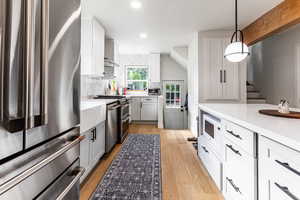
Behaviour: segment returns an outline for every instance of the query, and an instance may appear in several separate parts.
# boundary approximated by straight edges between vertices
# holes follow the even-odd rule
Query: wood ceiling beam
[[[300,0],[286,0],[277,6],[272,9],[252,23],[243,29],[245,40],[245,44],[252,45],[259,41],[260,41],[276,33],[286,29],[296,24],[300,23]]]

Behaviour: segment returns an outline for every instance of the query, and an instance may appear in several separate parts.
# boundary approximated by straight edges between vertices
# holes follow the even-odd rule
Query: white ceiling
[[[122,54],[142,54],[152,52],[170,52],[172,47],[177,46],[188,45],[190,41],[192,33],[196,31],[218,29],[230,29],[234,27],[234,0],[140,0],[143,5],[142,10],[133,10],[130,6],[131,0],[86,0],[89,12],[97,17],[105,27],[108,36],[118,40],[120,45],[120,50]],[[267,11],[279,4],[283,0],[239,0],[239,24],[245,26],[252,22]],[[148,39],[140,39],[139,34],[143,32],[148,34]]]

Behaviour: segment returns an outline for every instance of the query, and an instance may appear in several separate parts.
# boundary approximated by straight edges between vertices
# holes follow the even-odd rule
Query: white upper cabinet
[[[223,96],[223,87],[221,77],[222,79],[221,74],[223,69],[222,66],[222,56],[223,58],[222,53],[223,47],[222,40],[221,40],[217,38],[209,38],[204,40],[204,47],[205,51],[203,52],[204,54],[204,66],[204,71],[206,72],[205,81],[207,84],[205,92],[205,95],[207,99],[221,99]]]
[[[103,27],[99,24],[97,20],[93,19],[93,46],[92,67],[95,75],[103,76],[104,70],[104,64],[105,38],[105,32]]]
[[[149,64],[150,76],[150,80],[148,81],[153,82],[158,82],[162,81],[160,79],[160,54],[158,53],[152,53],[151,55],[150,53],[149,60]]]
[[[92,21],[89,19],[83,19],[82,17],[81,36],[81,74],[84,75],[88,75],[92,74],[92,32]]]
[[[200,49],[201,49],[199,61],[200,60],[199,68],[200,74],[199,84],[201,88],[200,95],[200,102],[217,101],[223,100],[226,101],[230,101],[241,102],[245,101],[246,91],[246,62],[236,63],[232,63],[228,61],[224,57],[224,53],[225,49],[230,42],[230,37],[218,36],[214,33],[213,36],[206,35],[200,39]]]
[[[104,28],[100,25],[96,19],[92,18],[82,18],[81,42],[81,75],[103,76],[104,68],[104,49],[105,33]]]

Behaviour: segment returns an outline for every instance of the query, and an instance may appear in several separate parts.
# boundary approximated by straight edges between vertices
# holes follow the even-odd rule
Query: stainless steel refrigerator
[[[82,139],[79,128],[80,120],[80,34],[81,26],[80,19],[81,9],[80,0],[0,0],[0,115],[0,200],[13,199],[29,200],[34,199],[79,199],[79,179],[85,170],[79,166],[79,144]]]

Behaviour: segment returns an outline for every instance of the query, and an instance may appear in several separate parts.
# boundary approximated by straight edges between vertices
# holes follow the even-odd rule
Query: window
[[[164,85],[165,101],[166,107],[169,108],[180,108],[182,104],[182,95],[181,97],[182,90],[182,83],[179,81],[167,81]]]
[[[126,69],[126,83],[128,90],[135,91],[143,91],[147,89],[148,88],[149,76],[148,67],[144,66],[127,66]]]

